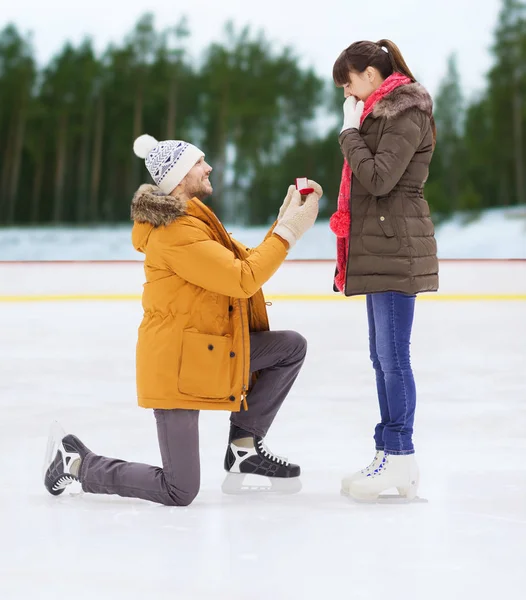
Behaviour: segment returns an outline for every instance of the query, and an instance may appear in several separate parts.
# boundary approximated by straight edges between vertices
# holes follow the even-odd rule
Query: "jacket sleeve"
[[[368,192],[375,196],[380,196],[388,194],[400,180],[408,166],[420,144],[424,133],[422,125],[414,112],[403,114],[395,118],[388,119],[375,154],[372,153],[357,129],[349,129],[342,132],[339,139],[342,151],[350,166],[353,173]]]
[[[272,225],[265,235],[264,240],[268,239],[272,236],[276,237],[281,240],[288,252],[289,248],[290,250],[289,242],[278,235],[274,234],[274,230],[278,222],[277,219]],[[232,237],[232,241],[240,247],[244,248],[249,255],[258,249],[256,248],[248,248]]]
[[[272,236],[273,234],[273,232],[278,222],[276,219],[266,234],[265,238],[264,238],[265,240]]]
[[[264,240],[266,240],[270,238],[273,234],[275,228],[278,222],[277,219],[271,226],[269,230],[267,232],[264,238]],[[280,236],[278,236],[280,240],[281,239],[288,249],[289,245],[287,241],[282,239]],[[252,253],[255,249],[247,249],[248,253]]]
[[[192,218],[184,217],[178,220],[174,226],[159,232],[159,244],[158,251],[160,260],[164,262],[169,269],[188,282],[215,293],[237,298],[248,298],[255,294],[273,275],[286,258],[287,252],[285,244],[275,235],[268,238],[255,248],[245,260],[237,259],[233,252],[209,237],[204,230],[192,223]]]

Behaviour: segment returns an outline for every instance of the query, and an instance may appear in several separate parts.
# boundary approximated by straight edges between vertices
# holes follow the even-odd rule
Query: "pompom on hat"
[[[159,141],[149,135],[145,134],[136,139],[133,146],[134,153],[140,158],[145,159],[146,166],[155,184],[166,194],[172,192],[204,154],[199,148],[181,140],[173,140]]]

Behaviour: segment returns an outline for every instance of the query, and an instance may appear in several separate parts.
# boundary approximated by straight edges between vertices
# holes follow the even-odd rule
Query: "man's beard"
[[[211,192],[207,189],[205,187],[202,183],[187,191],[187,193],[190,198],[194,197],[202,201],[211,196]]]

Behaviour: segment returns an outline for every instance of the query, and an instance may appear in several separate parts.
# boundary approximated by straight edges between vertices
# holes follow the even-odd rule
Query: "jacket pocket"
[[[399,252],[401,245],[400,233],[398,229],[398,222],[396,221],[396,217],[391,214],[391,209],[394,202],[394,197],[386,196],[388,197],[379,197],[377,202],[376,213],[377,224],[379,225],[379,230],[383,233],[382,254],[395,254]]]
[[[399,252],[401,245],[401,240],[397,232],[395,218],[391,215],[389,203],[389,199],[385,197],[378,197],[374,213],[368,215],[366,226],[362,233],[363,247],[369,253],[376,255],[393,255]]]
[[[231,336],[218,336],[189,331],[185,331],[183,335],[181,364],[179,376],[178,387],[181,393],[194,396],[198,398],[205,398],[224,399],[230,394],[231,371],[230,366]]]
[[[377,217],[381,228],[383,232],[386,237],[390,238],[395,236],[395,232],[392,223],[391,218],[388,214],[386,215],[381,214]]]
[[[393,219],[390,213],[390,201],[389,197],[378,197],[376,207],[376,214],[377,222],[386,238],[390,238],[395,237],[396,233],[393,224]]]

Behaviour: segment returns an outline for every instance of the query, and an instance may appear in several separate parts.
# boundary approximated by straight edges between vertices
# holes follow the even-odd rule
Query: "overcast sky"
[[[389,38],[399,45],[409,66],[424,85],[434,94],[445,71],[447,58],[450,53],[457,52],[464,91],[468,97],[484,88],[484,76],[491,64],[490,48],[502,0],[360,0],[262,0],[190,0],[184,3],[171,0],[86,0],[79,2],[68,0],[0,0],[0,28],[13,21],[22,31],[32,31],[37,58],[42,63],[47,62],[68,39],[77,44],[87,33],[93,38],[97,51],[104,49],[109,41],[121,42],[140,16],[148,11],[155,13],[157,28],[175,24],[183,14],[187,16],[192,34],[187,47],[195,58],[207,44],[221,39],[224,23],[231,18],[239,26],[250,24],[254,31],[262,29],[278,49],[289,44],[301,58],[303,66],[313,66],[320,76],[331,77],[333,62],[344,47],[357,40]]]

